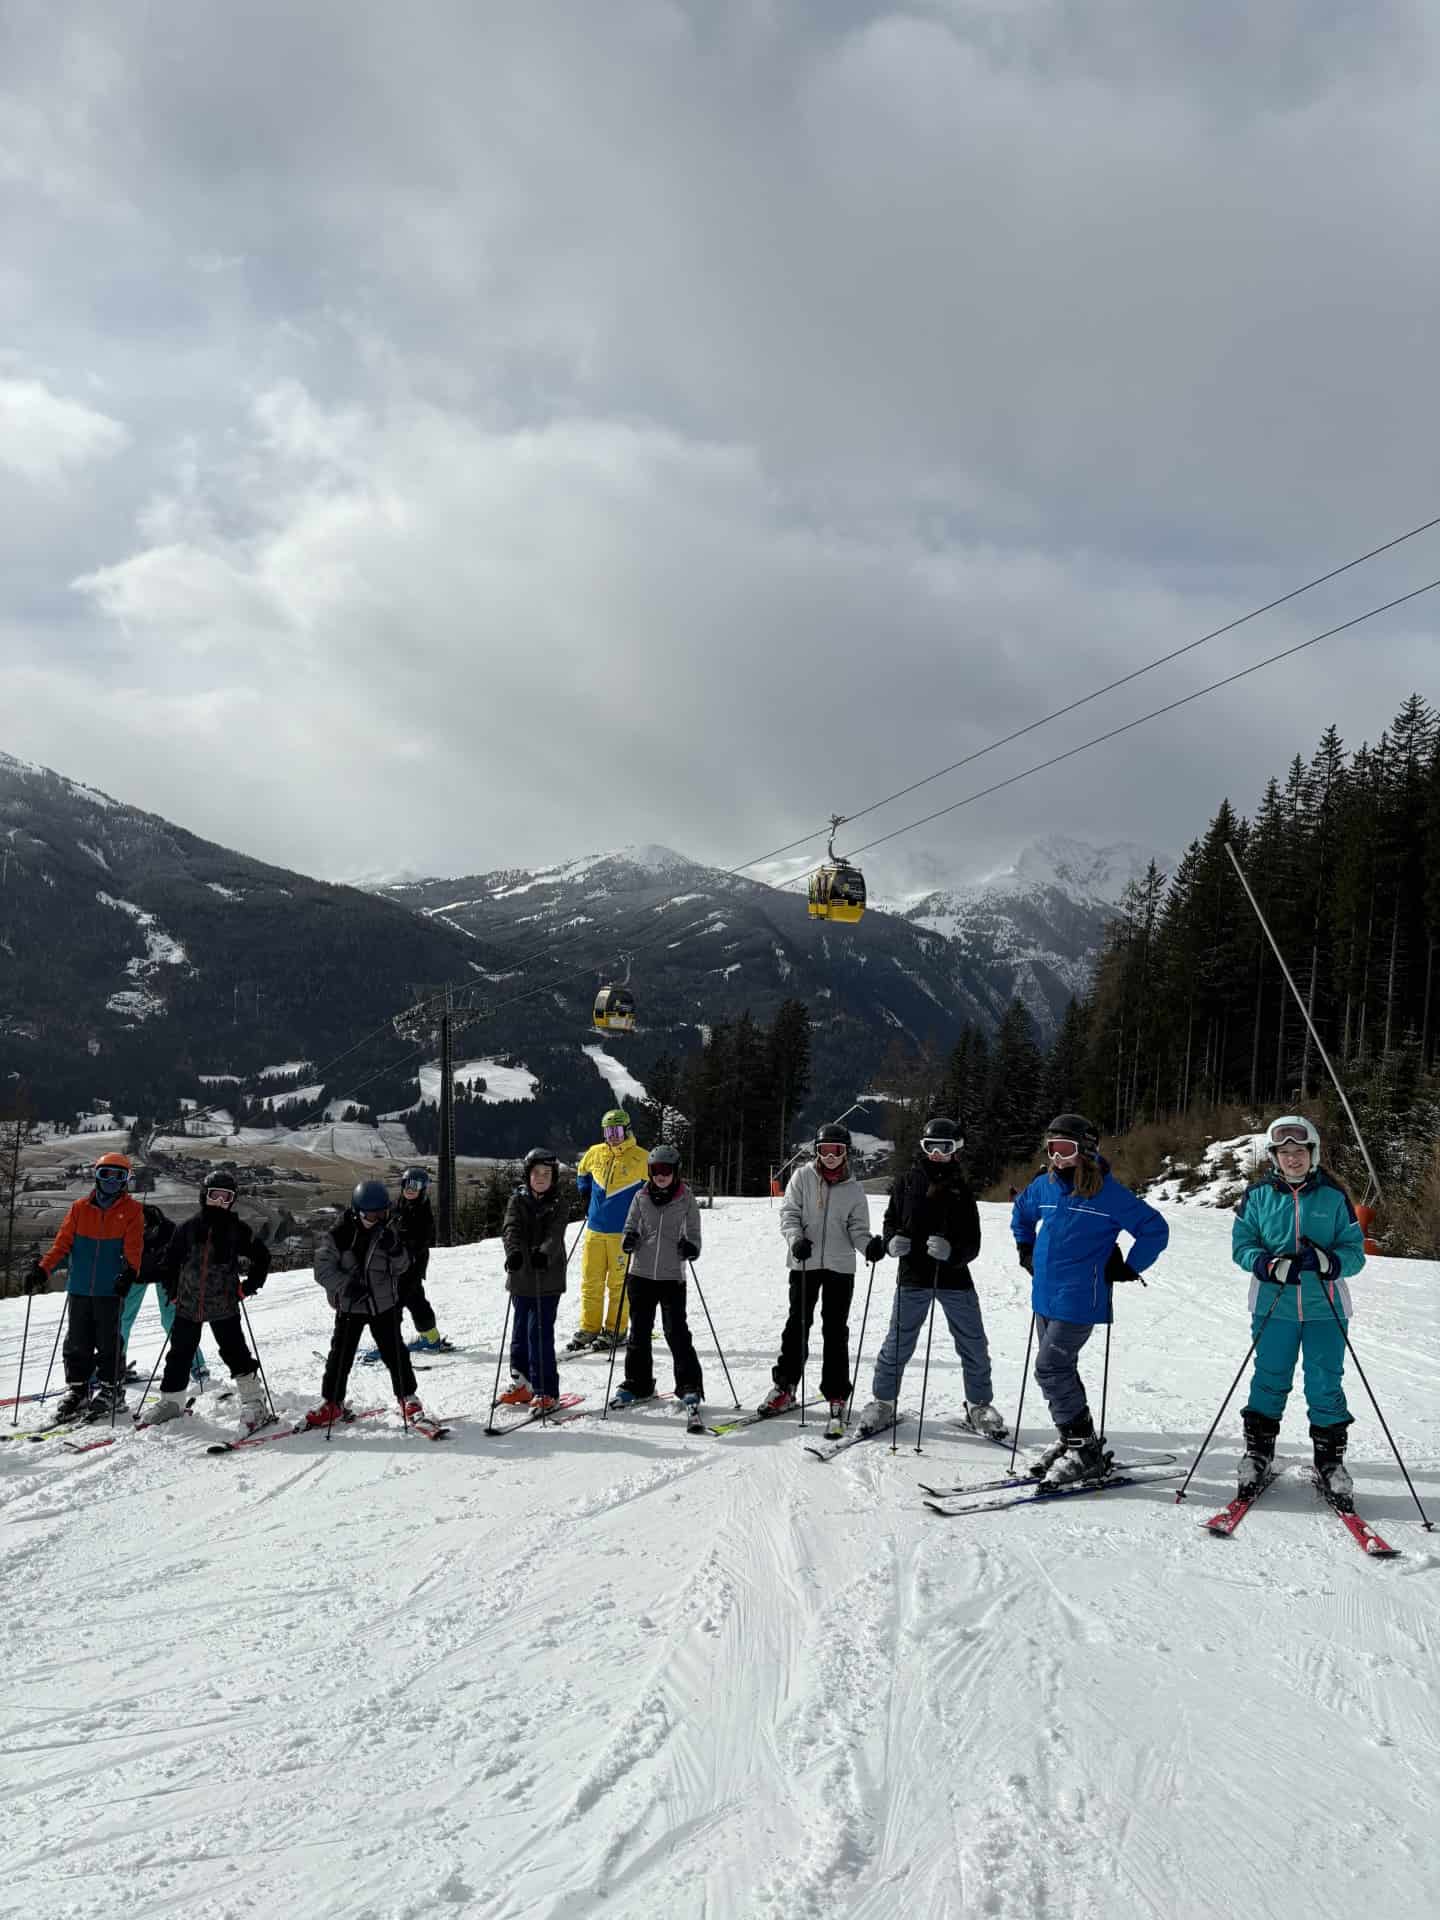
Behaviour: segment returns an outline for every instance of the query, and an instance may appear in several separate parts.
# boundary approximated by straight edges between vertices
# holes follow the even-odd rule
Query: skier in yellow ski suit
[[[621,1293],[626,1262],[620,1243],[631,1200],[647,1179],[648,1157],[630,1133],[630,1117],[624,1109],[614,1107],[602,1116],[603,1140],[585,1152],[577,1168],[577,1194],[587,1205],[585,1242],[582,1254],[580,1326],[566,1348],[568,1352],[621,1344],[628,1324],[628,1305],[621,1312]]]

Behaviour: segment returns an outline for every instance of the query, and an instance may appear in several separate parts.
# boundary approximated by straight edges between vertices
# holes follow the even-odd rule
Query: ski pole
[[[1233,1395],[1283,1292],[1283,1286],[1277,1285],[1276,1295],[1254,1335],[1239,1368],[1203,1441],[1181,1487],[1176,1494],[1176,1505],[1185,1499],[1190,1481],[1203,1457]]]
[[[113,1370],[112,1377],[111,1410],[110,1425],[112,1432],[115,1428],[119,1394],[121,1385],[120,1381],[122,1342],[121,1307],[123,1303],[116,1297],[117,1311]]]
[[[1018,1439],[1024,1400],[1028,1379],[1031,1353],[1034,1341],[1036,1316],[1033,1310],[1031,1317],[1023,1366],[1019,1400],[1012,1437],[1012,1448],[1009,1465],[1009,1471],[1013,1476],[1018,1450]]]
[[[1111,1338],[1113,1319],[1106,1323],[1105,1345],[1102,1378],[1102,1403],[1099,1436],[1102,1447],[1106,1437],[1105,1429],[1108,1394],[1108,1376],[1110,1364]],[[1113,1315],[1113,1294],[1110,1308]]]
[[[25,1316],[14,1407],[12,1414],[12,1427],[18,1425],[18,1409],[23,1393],[23,1375],[33,1295],[27,1294]]]
[[[499,1403],[500,1373],[505,1352],[512,1306],[512,1297],[507,1288],[505,1313],[502,1325],[502,1333],[497,1354],[496,1373],[490,1411],[485,1432],[491,1434],[501,1431],[494,1426],[494,1412]]]
[[[40,1399],[42,1406],[48,1394],[49,1382],[52,1374],[55,1359],[59,1351],[61,1338],[67,1315],[69,1294],[67,1286],[50,1359]]]
[[[734,1388],[727,1364],[715,1330],[713,1321],[699,1281],[694,1261],[689,1261],[689,1266],[710,1330],[713,1344],[721,1363],[736,1410],[741,1407],[741,1402]]]
[[[915,1450],[918,1455],[922,1450],[923,1427],[928,1385],[928,1375],[933,1337],[934,1316],[938,1298],[940,1271],[940,1260],[934,1259],[933,1266],[932,1298],[927,1319],[927,1340],[922,1372],[922,1392]],[[897,1381],[897,1413],[898,1409],[898,1385]],[[895,1444],[892,1438],[892,1451]]]
[[[617,1333],[615,1342],[611,1344],[605,1403],[602,1413],[602,1421],[608,1419],[616,1353],[618,1349],[618,1329],[624,1313],[633,1256],[627,1256],[620,1294],[616,1320]],[[656,1264],[658,1268],[658,1236],[657,1238]]]
[[[1404,1462],[1350,1339],[1345,1321],[1339,1314],[1330,1290],[1322,1285],[1322,1290],[1341,1331],[1348,1354],[1354,1362],[1407,1486],[1420,1514],[1421,1521],[1425,1530],[1434,1532],[1434,1526],[1426,1514]]]
[[[141,1401],[142,1409],[152,1390],[155,1379],[159,1371],[171,1338],[170,1330],[166,1329],[162,1345]]]
[[[250,1319],[246,1297],[242,1288],[239,1295],[240,1308],[244,1317],[246,1330],[262,1381],[271,1417],[278,1420],[278,1414],[263,1366],[257,1342],[253,1333],[253,1325]]]
[[[852,1375],[852,1384],[846,1407],[845,1424],[848,1429],[856,1384],[860,1370],[862,1353],[870,1303],[877,1262],[873,1261],[869,1263],[869,1276],[866,1295],[862,1314],[862,1321]]]
[[[808,1348],[813,1315],[813,1309],[808,1292],[808,1261],[801,1263],[800,1276],[800,1328],[802,1343],[801,1378],[800,1383],[800,1426],[806,1426],[806,1411]]]

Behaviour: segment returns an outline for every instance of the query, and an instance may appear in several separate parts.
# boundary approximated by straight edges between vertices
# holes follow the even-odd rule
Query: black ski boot
[[[1052,1490],[1099,1478],[1106,1473],[1111,1459],[1095,1432],[1092,1418],[1088,1409],[1071,1421],[1059,1424],[1059,1432],[1064,1449],[1046,1470],[1041,1484],[1044,1489]]]
[[[77,1420],[89,1404],[91,1393],[89,1381],[68,1384],[65,1393],[54,1409],[54,1420],[59,1423]]]
[[[1344,1464],[1348,1435],[1348,1421],[1330,1426],[1310,1426],[1313,1449],[1314,1467],[1317,1480],[1330,1497],[1348,1511],[1353,1501],[1353,1482]]]
[[[1274,1452],[1281,1424],[1272,1417],[1247,1408],[1241,1412],[1246,1451],[1240,1462],[1238,1478],[1238,1498],[1245,1499],[1252,1498],[1273,1472]]]

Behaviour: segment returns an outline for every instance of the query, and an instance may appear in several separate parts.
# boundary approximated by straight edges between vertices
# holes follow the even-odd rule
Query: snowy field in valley
[[[1388,1920],[1440,1915],[1440,1537],[1425,1534],[1353,1371],[1352,1465],[1359,1508],[1404,1557],[1372,1562],[1293,1473],[1223,1542],[1198,1525],[1232,1490],[1242,1389],[1182,1508],[1170,1483],[947,1521],[925,1510],[917,1481],[991,1478],[1004,1455],[953,1430],[961,1379],[942,1324],[936,1337],[922,1461],[910,1426],[823,1465],[806,1451],[794,1417],[738,1435],[692,1438],[661,1408],[598,1420],[606,1368],[595,1358],[561,1366],[597,1416],[494,1440],[483,1433],[503,1307],[498,1242],[436,1255],[430,1288],[444,1331],[470,1348],[419,1376],[425,1402],[458,1425],[436,1445],[383,1421],[208,1458],[229,1407],[80,1456],[18,1440],[0,1446],[4,1827],[0,1913],[73,1920],[108,1912],[202,1920],[431,1920],[449,1914],[511,1920],[894,1920],[1353,1919],[1377,1902]],[[1194,1450],[1247,1347],[1246,1280],[1228,1261],[1229,1215],[1174,1208],[1172,1245],[1146,1289],[1124,1288],[1112,1359],[1109,1434],[1120,1450]],[[1355,1343],[1430,1510],[1440,1514],[1440,1308],[1434,1264],[1375,1260],[1356,1284]],[[724,1201],[706,1216],[700,1276],[743,1402],[766,1388],[785,1300],[775,1208]],[[281,1273],[251,1306],[276,1398],[294,1412],[316,1401],[328,1315],[309,1274]],[[987,1207],[979,1279],[1006,1416],[1017,1397],[1029,1306],[1001,1207]],[[13,1393],[24,1303],[0,1303],[0,1392]],[[38,1387],[61,1300],[36,1301],[27,1376]],[[692,1287],[709,1407],[730,1404]],[[881,1266],[865,1346],[872,1357],[893,1295],[891,1262]],[[357,1367],[351,1403],[382,1405],[384,1374]],[[146,1303],[131,1356],[154,1358],[159,1318]],[[1297,1392],[1280,1451],[1309,1454]],[[1045,1437],[1033,1386],[1022,1438]],[[573,1283],[559,1325],[568,1336],[579,1305]],[[1098,1401],[1102,1340],[1085,1365]],[[919,1353],[902,1404],[919,1405]]]

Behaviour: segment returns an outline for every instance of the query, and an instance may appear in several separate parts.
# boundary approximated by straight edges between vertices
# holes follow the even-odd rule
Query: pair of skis
[[[390,1409],[372,1408],[347,1412],[342,1419],[320,1426],[313,1426],[306,1420],[292,1423],[277,1422],[235,1439],[207,1445],[205,1452],[210,1455],[226,1454],[252,1447],[309,1433],[327,1432],[327,1425],[338,1427],[384,1416]],[[423,1415],[405,1421],[406,1429],[434,1442],[450,1437],[453,1428]]]
[[[1390,1546],[1354,1509],[1353,1501],[1334,1494],[1314,1471],[1309,1474],[1310,1483],[1319,1496],[1337,1515],[1356,1544],[1371,1558],[1398,1557],[1399,1551]],[[1211,1535],[1222,1538],[1231,1538],[1253,1506],[1284,1473],[1282,1468],[1271,1471],[1249,1495],[1240,1495],[1202,1524]]]
[[[496,1416],[501,1410],[499,1402],[492,1408],[490,1420],[483,1430],[490,1437],[501,1437],[542,1421],[551,1426],[565,1424],[581,1416],[576,1411],[586,1396],[568,1392],[559,1397],[557,1404],[543,1411],[525,1405],[505,1408],[506,1412],[519,1412],[520,1418],[497,1421]]]

